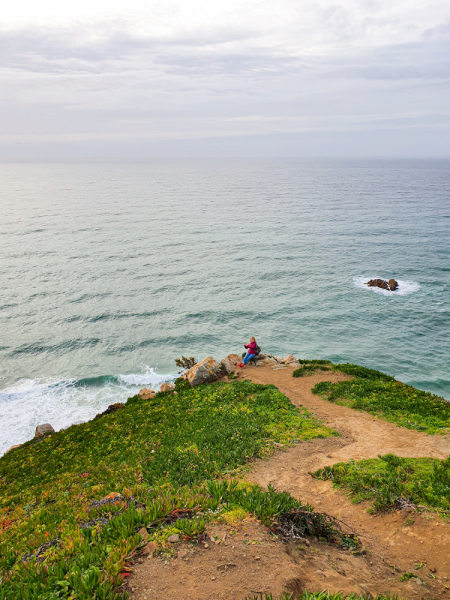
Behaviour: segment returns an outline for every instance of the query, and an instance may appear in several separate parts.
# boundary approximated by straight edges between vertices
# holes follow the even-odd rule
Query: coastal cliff
[[[0,599],[45,598],[180,598],[245,598],[249,597],[336,598],[339,591],[368,598],[396,594],[404,598],[445,598],[450,562],[438,548],[450,540],[450,531],[446,516],[450,508],[450,403],[408,386],[383,373],[355,365],[334,365],[328,361],[264,355],[241,371],[233,354],[219,362],[208,362],[198,386],[194,377],[177,380],[174,389],[138,395],[91,421],[59,432],[45,432],[0,458],[1,509]]]

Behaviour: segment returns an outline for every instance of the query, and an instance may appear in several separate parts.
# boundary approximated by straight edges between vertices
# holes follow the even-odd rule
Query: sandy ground
[[[178,545],[178,558],[167,563],[154,557],[140,559],[126,586],[133,600],[161,599],[174,600],[240,600],[270,591],[275,597],[283,591],[324,590],[362,593],[370,597],[383,592],[397,593],[403,600],[416,599],[450,598],[450,526],[434,515],[403,511],[374,516],[367,513],[368,504],[353,505],[343,492],[332,488],[331,483],[315,480],[308,473],[321,467],[348,460],[375,457],[379,454],[392,453],[400,456],[445,458],[450,452],[450,436],[432,436],[406,429],[349,408],[332,404],[311,393],[311,388],[319,381],[338,381],[348,378],[344,375],[321,372],[308,377],[292,378],[292,368],[274,370],[270,367],[247,367],[240,376],[258,383],[272,383],[296,405],[303,405],[327,425],[340,433],[341,437],[307,441],[277,453],[268,460],[258,460],[246,478],[265,487],[271,483],[276,489],[289,491],[293,496],[313,505],[315,510],[328,513],[342,520],[359,535],[367,553],[360,556],[314,541],[310,546],[287,546],[272,537],[265,527],[252,519],[232,526],[215,524],[208,532],[212,538],[207,545]],[[422,578],[399,582],[403,572],[414,572]],[[419,563],[426,563],[421,568],[415,569]]]

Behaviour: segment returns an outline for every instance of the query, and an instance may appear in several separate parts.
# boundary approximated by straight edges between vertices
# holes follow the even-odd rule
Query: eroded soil
[[[359,535],[366,553],[356,556],[348,551],[313,541],[309,547],[305,545],[287,546],[272,536],[265,527],[255,521],[249,520],[233,525],[215,525],[207,531],[214,540],[205,545],[177,544],[178,558],[167,562],[153,557],[141,559],[126,586],[132,599],[203,600],[211,599],[240,600],[265,592],[271,592],[275,597],[283,591],[323,590],[364,593],[369,597],[384,592],[396,593],[405,600],[416,599],[450,598],[450,525],[433,514],[402,511],[374,516],[367,513],[368,503],[354,505],[342,491],[332,488],[331,483],[313,479],[308,473],[327,465],[352,459],[372,458],[380,454],[392,453],[400,456],[445,458],[450,452],[450,436],[433,436],[400,427],[362,412],[330,403],[313,394],[310,389],[320,381],[337,381],[349,378],[340,374],[320,372],[308,377],[292,378],[292,368],[274,370],[270,367],[248,367],[240,375],[259,383],[272,383],[296,405],[303,405],[327,425],[340,433],[341,437],[312,440],[278,452],[266,461],[258,460],[246,478],[265,487],[271,483],[276,489],[289,491],[293,496],[313,505],[316,511],[325,512],[343,521]],[[400,583],[401,575],[408,571],[421,577]]]

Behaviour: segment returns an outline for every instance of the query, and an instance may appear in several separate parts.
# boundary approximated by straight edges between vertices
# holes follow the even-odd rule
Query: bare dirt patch
[[[131,592],[131,600],[149,600],[155,598],[163,598],[169,600],[239,600],[270,592],[276,597],[283,592],[301,592],[304,588],[318,590],[330,588],[350,593],[367,593],[369,586],[380,586],[387,590],[396,588],[390,580],[391,571],[387,565],[381,563],[374,566],[370,555],[356,555],[326,544],[313,541],[309,547],[303,544],[285,545],[271,535],[266,527],[254,521],[248,520],[236,526],[215,525],[208,530],[209,536],[217,538],[217,543],[209,541],[208,546],[185,544],[178,545],[178,558],[168,561],[152,557],[143,559],[135,565],[135,572],[126,587]]]

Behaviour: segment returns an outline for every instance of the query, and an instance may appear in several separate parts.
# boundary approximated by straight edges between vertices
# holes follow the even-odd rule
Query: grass
[[[0,600],[89,600],[117,600],[124,597],[116,591],[122,583],[125,563],[142,543],[138,530],[145,525],[162,552],[167,551],[164,540],[175,531],[188,539],[202,531],[207,521],[227,512],[241,509],[254,514],[265,523],[284,511],[303,506],[288,494],[222,481],[242,471],[250,459],[270,455],[276,443],[289,444],[302,440],[333,435],[333,431],[320,424],[304,409],[297,409],[273,386],[263,386],[244,381],[191,388],[185,381],[177,380],[177,395],[162,392],[146,402],[135,396],[121,409],[90,422],[27,443],[0,458]],[[120,494],[103,503],[97,502],[113,492]],[[177,519],[182,508],[190,517]]]
[[[362,410],[383,418],[400,426],[433,434],[450,432],[450,403],[442,398],[427,392],[422,391],[397,381],[392,377],[375,370],[350,364],[334,365],[333,370],[352,375],[354,379],[337,383],[321,382],[314,386],[313,392],[320,395],[328,401],[348,406],[355,409]]]
[[[315,478],[332,480],[335,485],[347,489],[353,497],[355,503],[365,500],[372,500],[372,511],[385,511],[398,507],[404,500],[417,505],[439,510],[450,511],[450,456],[445,460],[441,460],[429,458],[403,458],[388,454],[377,458],[336,464],[331,467],[326,467],[313,474]]]

